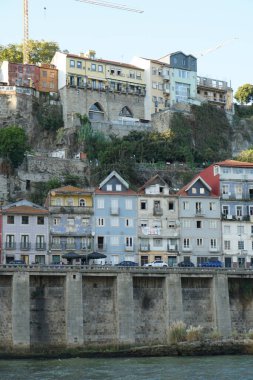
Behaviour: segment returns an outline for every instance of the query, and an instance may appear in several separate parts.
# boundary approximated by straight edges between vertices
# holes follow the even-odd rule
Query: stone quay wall
[[[167,330],[174,321],[184,321],[187,325],[202,326],[206,332],[217,331],[224,338],[230,338],[233,331],[245,332],[253,327],[253,291],[253,272],[248,270],[204,269],[206,270],[178,269],[139,268],[87,267],[67,266],[60,269],[44,267],[19,268],[3,266],[0,269],[0,352],[33,352],[53,348],[61,350],[74,349],[100,349],[116,347],[131,347],[145,345],[167,344]]]

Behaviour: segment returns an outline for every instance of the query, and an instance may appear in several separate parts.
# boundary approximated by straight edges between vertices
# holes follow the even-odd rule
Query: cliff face
[[[240,119],[234,118],[232,129],[233,129],[232,146],[232,152],[234,157],[238,155],[241,151],[246,150],[252,147],[253,145],[253,116],[250,116],[252,117]]]

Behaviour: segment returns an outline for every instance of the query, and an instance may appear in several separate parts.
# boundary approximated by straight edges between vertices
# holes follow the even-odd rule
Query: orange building
[[[39,68],[40,69],[40,73],[38,86],[37,90],[41,92],[57,92],[58,90],[58,71],[54,65],[50,64],[41,64]]]

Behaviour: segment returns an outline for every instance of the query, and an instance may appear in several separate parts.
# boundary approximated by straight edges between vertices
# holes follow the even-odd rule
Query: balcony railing
[[[21,242],[20,245],[20,250],[25,250],[26,251],[31,249],[31,243],[29,242]]]
[[[93,209],[92,207],[76,206],[50,206],[49,209],[50,212],[57,214],[81,214],[92,215],[93,213]]]
[[[12,250],[16,249],[16,242],[5,242],[5,249],[10,250]]]
[[[134,246],[125,246],[125,251],[130,252],[134,251]]]
[[[160,207],[154,207],[153,210],[153,215],[156,216],[162,216],[163,214],[163,209]]]
[[[110,212],[111,215],[119,215],[119,207],[111,207]]]
[[[196,209],[195,214],[196,212],[196,216],[204,216],[204,210],[202,209]]]
[[[168,245],[167,247],[167,251],[170,252],[177,252],[178,250],[178,245],[177,244],[175,245]]]
[[[42,243],[36,243],[35,247],[37,251],[42,251],[46,250],[46,243],[44,242],[40,242]]]
[[[145,252],[151,251],[150,250],[150,245],[149,244],[145,245],[147,244],[140,244],[140,248],[139,246],[140,251]]]

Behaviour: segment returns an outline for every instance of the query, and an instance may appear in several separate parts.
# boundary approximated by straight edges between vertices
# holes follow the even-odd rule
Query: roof
[[[105,195],[112,196],[110,195],[125,196],[132,196],[137,194],[136,192],[130,189],[129,189],[126,191],[108,191],[97,189],[95,190],[95,194],[100,195]]]
[[[156,174],[156,175],[152,177],[147,181],[145,182],[143,186],[141,186],[138,190],[138,192],[142,192],[145,189],[153,184],[162,183],[163,185],[167,185],[167,183],[162,179],[164,178],[161,178],[159,174]]]
[[[225,160],[214,164],[223,167],[237,167],[246,168],[248,167],[253,168],[253,163],[248,162],[244,162],[235,160]]]
[[[86,193],[89,194],[93,192],[93,190],[91,189],[87,189],[76,187],[71,185],[67,185],[62,187],[50,190],[50,193],[52,196],[57,195],[62,195],[77,194],[82,194],[82,195]]]
[[[67,57],[72,58],[74,58],[82,60],[98,62],[106,64],[106,63],[116,65],[114,66],[118,66],[130,68],[139,70],[143,71],[145,70],[134,65],[126,63],[116,61],[112,61],[108,60],[100,59],[95,58],[95,59],[78,55],[72,54],[67,54]]]
[[[31,215],[46,215],[50,212],[47,209],[37,208],[29,206],[23,205],[19,206],[10,206],[10,207],[3,210],[3,214],[14,214]]]
[[[129,185],[115,170],[113,171],[100,183],[99,188],[99,189],[105,185],[111,178],[115,176],[127,189],[129,189]]]

